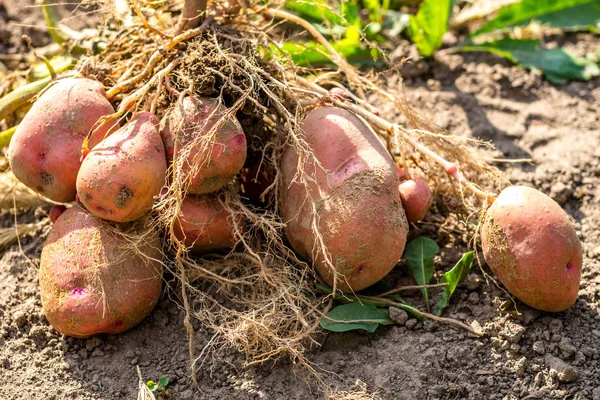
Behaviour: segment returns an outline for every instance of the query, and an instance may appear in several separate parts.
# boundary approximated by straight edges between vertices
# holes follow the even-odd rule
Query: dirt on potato
[[[506,301],[509,297],[476,268],[458,288],[444,316],[480,323],[487,335],[479,339],[461,330],[429,321],[421,324],[402,311],[391,309],[391,315],[398,325],[382,327],[374,333],[329,333],[318,338],[321,345],[310,352],[310,359],[330,372],[324,375],[327,384],[344,389],[374,393],[382,399],[600,399],[600,199],[600,79],[554,86],[537,76],[489,55],[468,54],[464,55],[439,55],[438,60],[408,64],[402,68],[408,100],[437,124],[457,134],[492,141],[498,149],[497,157],[530,158],[532,162],[500,164],[513,183],[535,186],[561,204],[572,219],[584,249],[584,265],[579,299],[571,309],[557,314],[539,312],[518,303],[519,315]],[[244,356],[234,351],[220,353],[223,357],[196,360],[198,389],[192,384],[187,339],[178,291],[166,290],[157,308],[138,327],[119,335],[101,335],[85,340],[64,337],[51,328],[42,311],[37,279],[40,253],[50,225],[49,221],[19,243],[0,250],[0,400],[50,399],[97,400],[136,399],[138,365],[144,378],[155,380],[164,375],[171,379],[167,387],[173,399],[321,399],[315,380],[311,381],[289,361],[243,369]],[[38,8],[23,8],[23,2],[7,0],[0,5],[0,52],[4,54],[25,50],[18,38],[23,31],[37,38],[46,37]],[[441,214],[434,214],[428,224],[417,225],[411,236],[428,235],[442,248],[435,269],[442,272],[452,266],[467,249],[467,237],[444,223]],[[587,34],[572,34],[554,39],[579,56],[599,51],[597,37]],[[393,286],[414,284],[402,261],[387,279]],[[196,355],[211,342],[212,333],[194,321]],[[18,224],[47,219],[50,205],[17,215]],[[14,227],[13,212],[0,212],[0,228]],[[391,104],[379,104],[381,114],[401,122]],[[405,56],[416,51],[409,43],[403,43],[395,53]],[[420,291],[406,293],[406,300],[420,304]],[[399,77],[390,73],[388,85],[398,85]]]

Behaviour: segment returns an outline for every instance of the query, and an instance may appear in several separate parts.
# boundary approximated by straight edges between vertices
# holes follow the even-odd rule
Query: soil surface
[[[422,324],[395,309],[393,313],[398,325],[380,328],[375,334],[359,333],[330,334],[322,339],[323,346],[310,355],[311,360],[331,372],[325,375],[325,382],[345,390],[363,388],[383,399],[600,399],[600,184],[600,79],[554,86],[539,77],[492,56],[478,54],[440,55],[436,61],[413,63],[403,67],[407,96],[417,109],[428,113],[438,125],[455,133],[494,142],[501,157],[533,159],[531,163],[501,164],[512,182],[534,186],[553,197],[570,215],[584,247],[584,268],[579,298],[573,307],[562,313],[542,313],[518,303],[519,316],[506,301],[508,297],[475,269],[457,291],[444,315],[468,322],[476,320],[487,334],[480,339],[452,326],[429,322]],[[306,383],[304,374],[287,361],[242,370],[243,357],[233,351],[220,359],[205,359],[197,377],[199,389],[191,383],[187,336],[183,324],[183,314],[169,289],[152,314],[137,327],[117,336],[101,335],[84,341],[63,336],[54,331],[46,320],[40,302],[37,275],[40,253],[50,224],[0,253],[0,400],[50,399],[135,399],[138,393],[137,365],[146,380],[169,376],[168,390],[173,399],[301,399],[322,398],[314,382]],[[32,35],[35,47],[49,43],[38,8],[23,8],[23,1],[8,0],[0,4],[0,54],[18,54],[26,49],[20,34]],[[435,267],[442,271],[452,265],[467,248],[464,242],[449,239],[442,231],[427,230],[440,245],[443,255]],[[555,39],[578,55],[599,51],[597,37],[586,34],[574,34]],[[19,223],[47,219],[47,205],[31,212],[19,212]],[[212,337],[200,325],[195,326],[197,353]],[[12,211],[0,214],[1,228],[14,226]],[[402,261],[394,273],[394,279],[410,283]],[[407,43],[396,52],[397,56],[415,53]],[[381,112],[391,118],[395,112],[382,104]],[[406,298],[418,303],[420,294],[416,292]],[[391,76],[388,84],[398,84],[397,77]]]

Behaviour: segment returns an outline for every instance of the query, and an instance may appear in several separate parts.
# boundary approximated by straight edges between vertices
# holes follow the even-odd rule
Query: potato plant
[[[96,36],[108,42],[105,51],[81,57],[77,66],[78,79],[60,79],[36,101],[12,140],[9,153],[12,169],[19,178],[56,202],[72,202],[77,190],[78,205],[51,213],[56,221],[43,252],[40,279],[44,308],[55,329],[80,338],[100,332],[118,333],[139,323],[150,311],[160,293],[163,266],[178,280],[188,319],[196,318],[215,332],[215,350],[233,347],[247,353],[249,361],[264,361],[286,355],[307,366],[306,348],[315,338],[324,320],[335,318],[334,300],[370,301],[368,311],[381,318],[381,306],[397,305],[421,319],[430,318],[455,324],[481,335],[463,322],[439,317],[458,283],[466,276],[474,258],[470,252],[446,275],[442,299],[432,314],[403,302],[393,287],[376,297],[359,293],[379,282],[401,261],[411,224],[426,218],[434,196],[458,201],[457,213],[480,216],[484,222],[481,232],[484,255],[496,275],[517,298],[543,310],[560,311],[576,300],[581,264],[581,245],[561,208],[536,190],[512,187],[502,190],[501,173],[485,162],[477,143],[443,133],[411,107],[400,93],[352,66],[311,23],[270,3],[247,1],[228,3],[186,0],[181,8],[135,1],[96,30]],[[334,67],[324,70],[298,67],[280,42],[287,34],[279,21],[308,32]],[[437,247],[423,239],[407,246],[408,269],[421,272],[420,287],[427,298]],[[92,97],[100,110],[67,101],[49,102],[47,94],[69,87],[72,99]],[[372,100],[394,104],[407,122],[405,126],[380,115]],[[55,128],[76,120],[77,131],[57,134],[44,129],[46,120]],[[39,165],[39,158],[58,164],[57,171]],[[153,13],[144,13],[139,4],[155,8]],[[53,184],[68,175],[63,188]],[[569,293],[556,295],[566,284]],[[426,172],[419,177],[411,167]],[[67,267],[58,260],[71,260]]]

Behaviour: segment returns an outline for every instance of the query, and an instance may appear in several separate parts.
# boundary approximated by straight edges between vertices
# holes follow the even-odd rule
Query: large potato
[[[182,174],[188,184],[187,193],[202,194],[217,191],[228,183],[239,172],[245,163],[247,152],[246,137],[239,123],[235,117],[227,118],[214,132],[210,131],[225,115],[226,107],[220,104],[217,99],[196,97],[185,97],[183,101],[166,114],[161,123],[161,132],[165,148],[167,159],[170,163],[181,156],[185,158],[178,173]],[[201,142],[207,142],[204,147]],[[207,136],[214,133],[214,137]]]
[[[299,155],[294,147],[287,148],[283,156],[281,166],[283,181],[280,187],[280,215],[286,224],[286,233],[291,245],[302,257],[311,261],[319,273],[328,284],[332,285],[336,276],[340,289],[357,291],[372,285],[386,275],[400,259],[405,246],[408,230],[408,225],[398,192],[397,171],[392,159],[373,131],[360,119],[347,111],[333,107],[323,107],[312,111],[306,117],[301,126],[304,138],[321,167],[317,166],[313,160],[306,159],[299,165]],[[335,269],[335,273],[325,264],[323,253],[318,250],[318,239],[314,227],[320,235]],[[299,166],[309,178],[309,182],[306,186],[295,179]]]
[[[234,246],[237,241],[235,233],[236,227],[241,233],[245,233],[246,225],[244,219],[240,216],[236,217],[223,207],[216,197],[209,195],[200,195],[196,196],[190,195],[183,200],[180,213],[177,217],[174,224],[174,230],[175,236],[187,246],[193,254],[199,254],[211,251],[230,248]]]
[[[80,167],[81,150],[84,139],[100,117],[114,113],[114,109],[105,97],[105,93],[101,83],[90,79],[68,78],[59,81],[45,92],[33,105],[17,129],[9,145],[8,156],[13,173],[23,183],[49,199],[60,202],[69,202],[75,200],[77,174]],[[118,123],[114,122],[101,127],[89,142],[89,148],[93,147],[108,134]]]
[[[101,218],[118,222],[128,222],[139,218],[152,208],[155,196],[159,194],[165,182],[167,168],[163,144],[157,129],[158,121],[156,116],[147,112],[142,112],[133,118],[123,127],[100,143],[87,155],[82,164],[77,179],[77,193],[82,204],[92,213]]]
[[[513,295],[529,306],[545,311],[562,311],[573,305],[577,299],[582,267],[582,247],[574,229],[563,209],[549,197],[534,189],[522,186],[512,186],[503,190],[488,210],[481,231],[481,236],[484,258],[499,279]]]
[[[122,332],[136,325],[150,313],[159,298],[162,284],[162,269],[159,236],[153,231],[146,231],[142,224],[132,224],[116,227],[96,218],[77,205],[65,211],[54,224],[43,248],[39,275],[42,303],[47,319],[57,331],[69,336],[83,338],[102,332],[113,334]]]

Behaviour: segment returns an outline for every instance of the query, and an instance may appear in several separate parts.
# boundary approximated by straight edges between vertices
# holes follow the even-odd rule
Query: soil
[[[584,267],[579,299],[569,310],[559,313],[543,313],[517,303],[518,315],[505,294],[475,268],[465,283],[459,286],[444,316],[466,321],[477,321],[487,334],[481,339],[457,328],[429,321],[422,324],[398,310],[391,310],[397,325],[379,328],[375,333],[331,333],[321,338],[322,347],[311,352],[310,360],[326,369],[325,382],[345,390],[363,388],[383,399],[600,399],[600,229],[600,79],[554,86],[535,75],[492,56],[477,54],[441,55],[434,61],[413,63],[403,67],[407,96],[417,109],[429,113],[432,120],[449,131],[495,143],[499,157],[532,159],[530,163],[501,163],[512,182],[536,187],[558,201],[571,217],[584,248]],[[44,317],[38,290],[37,269],[42,246],[50,224],[0,253],[0,400],[43,399],[135,399],[138,391],[137,365],[146,380],[169,376],[168,390],[173,399],[299,399],[322,398],[315,381],[305,382],[306,376],[289,361],[242,369],[243,356],[231,350],[218,359],[199,360],[198,389],[192,384],[186,331],[176,292],[168,288],[153,313],[137,327],[121,335],[101,335],[85,340],[69,338],[55,332]],[[24,33],[36,38],[33,45],[49,43],[38,8],[23,8],[22,1],[10,0],[0,4],[0,53],[20,53],[26,48],[19,36]],[[463,239],[453,239],[441,230],[421,228],[442,246],[442,256],[436,266],[441,272],[453,264],[467,248]],[[580,56],[599,51],[597,37],[587,34],[573,34],[555,39]],[[19,213],[19,223],[47,218],[47,205],[34,211]],[[211,340],[211,333],[196,324],[196,354]],[[4,228],[14,226],[12,211],[0,213],[0,225]],[[410,283],[402,261],[392,279]],[[392,118],[395,111],[382,104],[380,112]],[[396,54],[415,54],[407,43]],[[418,291],[406,297],[409,301],[420,302]],[[389,85],[398,84],[398,76],[389,75]]]

